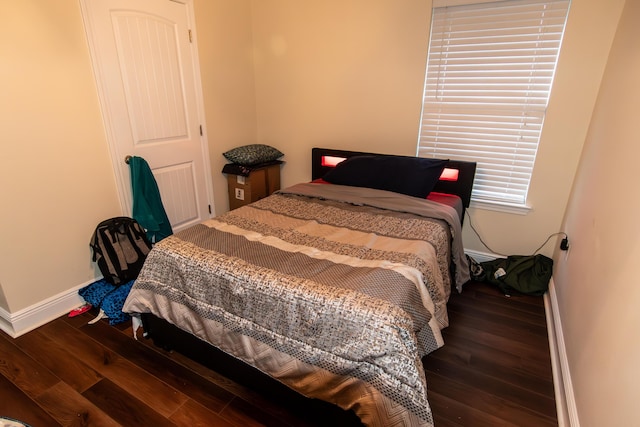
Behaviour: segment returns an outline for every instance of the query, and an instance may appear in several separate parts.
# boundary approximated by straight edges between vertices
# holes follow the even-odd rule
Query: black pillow
[[[402,156],[385,156],[365,155],[352,157],[340,163],[333,169],[322,176],[325,181],[335,184],[386,190],[421,198],[427,197],[438,181],[448,160]]]

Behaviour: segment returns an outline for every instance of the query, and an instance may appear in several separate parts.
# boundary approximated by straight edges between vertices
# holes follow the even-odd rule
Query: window
[[[544,0],[466,1],[462,6],[460,0],[434,0],[418,151],[419,157],[434,157],[476,161],[478,165],[472,198],[475,203],[526,208],[526,199],[569,7],[570,0]]]

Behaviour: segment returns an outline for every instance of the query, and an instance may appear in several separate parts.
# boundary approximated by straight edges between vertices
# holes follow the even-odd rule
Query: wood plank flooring
[[[0,332],[0,414],[25,421],[33,426],[236,426],[343,426],[359,424],[338,410],[319,412],[302,399],[284,400],[275,392],[261,392],[234,381],[179,354],[161,350],[145,339],[134,342],[129,323],[111,327],[104,320],[92,325],[86,324],[96,313],[86,313],[76,318],[62,317],[16,339]],[[547,332],[542,298],[521,296],[505,297],[495,289],[480,283],[469,283],[462,294],[452,294],[449,305],[450,326],[444,331],[445,346],[422,359],[428,381],[429,399],[436,427],[463,426],[558,426],[557,422]]]

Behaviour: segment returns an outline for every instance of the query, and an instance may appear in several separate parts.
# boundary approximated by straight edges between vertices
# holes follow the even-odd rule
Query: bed
[[[261,200],[206,221],[159,242],[150,253],[124,305],[124,311],[143,318],[144,329],[158,345],[178,350],[216,369],[222,365],[247,365],[251,385],[257,371],[301,395],[340,407],[368,426],[433,426],[433,420],[427,398],[427,383],[420,358],[444,344],[440,331],[448,325],[446,305],[451,289],[459,289],[470,278],[461,242],[461,225],[469,199],[476,164],[467,162],[447,162],[426,197],[410,196],[383,189],[341,184],[339,172],[355,162],[389,162],[413,160],[400,156],[385,156],[359,152],[314,148],[312,152],[312,181],[285,188]],[[227,359],[220,362],[220,351]]]

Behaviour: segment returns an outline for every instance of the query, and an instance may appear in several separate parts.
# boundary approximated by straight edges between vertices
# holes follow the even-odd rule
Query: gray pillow
[[[268,145],[260,144],[250,144],[232,149],[224,153],[223,154],[226,159],[237,164],[249,166],[276,160],[283,156],[284,154],[275,148]]]

